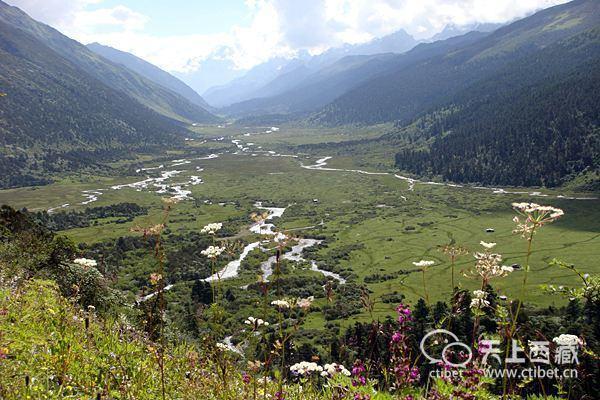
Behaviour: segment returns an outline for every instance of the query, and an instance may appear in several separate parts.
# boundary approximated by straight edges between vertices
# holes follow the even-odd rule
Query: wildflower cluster
[[[92,259],[82,258],[77,258],[73,260],[74,263],[86,268],[98,266],[96,261]]]
[[[474,258],[476,259],[476,263],[473,269],[467,272],[466,276],[477,277],[481,278],[483,283],[482,288],[488,283],[490,279],[504,277],[515,270],[509,266],[501,265],[502,259],[502,255],[489,251],[497,244],[493,243],[487,243],[483,241],[479,243],[485,248],[484,252],[474,252]]]
[[[149,278],[150,282],[153,286],[156,286],[163,278],[163,276],[161,274],[157,273],[151,273]]]
[[[583,345],[583,342],[578,336],[570,334],[562,334],[557,337],[554,337],[552,341],[556,344],[560,346],[578,346]]]
[[[412,320],[411,311],[409,307],[403,304],[399,304],[396,309],[399,326],[398,330],[393,333],[390,343],[391,361],[392,371],[396,381],[395,386],[397,390],[411,385],[419,381],[420,377],[419,369],[412,364],[410,357],[410,349],[408,335],[410,328],[409,324]]]
[[[474,291],[473,292],[473,297],[471,301],[470,307],[473,309],[479,309],[479,310],[486,307],[490,305],[490,301],[486,300],[488,293],[482,290],[476,290]]]
[[[275,300],[271,302],[271,305],[273,305],[280,309],[280,310],[285,309],[289,309],[291,306],[289,302],[289,301],[282,299],[278,300]]]
[[[311,296],[307,298],[300,298],[296,300],[296,305],[297,307],[302,309],[307,310],[309,309],[311,305],[314,300],[314,296]]]
[[[210,259],[215,259],[222,254],[225,249],[225,247],[214,246],[210,245],[207,249],[201,251],[201,254],[205,256]]]
[[[417,267],[424,269],[426,269],[431,266],[435,264],[435,262],[434,261],[426,260],[421,260],[417,262],[413,262],[413,266],[414,265]]]
[[[244,324],[252,326],[255,330],[264,325],[265,327],[270,325],[269,324],[268,322],[263,320],[264,319],[257,318],[250,316],[244,322]]]
[[[366,385],[366,368],[364,364],[361,360],[356,360],[352,369],[351,376],[353,377],[352,381],[352,385],[356,387],[358,386],[362,386]]]
[[[550,206],[542,206],[538,204],[522,202],[523,203],[513,203],[512,206],[521,217],[515,216],[512,220],[518,225],[512,233],[517,233],[530,240],[532,236],[535,232],[536,228],[552,222],[564,215],[563,210]]]
[[[325,364],[323,367],[324,371],[320,374],[323,376],[327,376],[332,377],[336,375],[341,373],[342,375],[349,376],[351,375],[350,371],[345,368],[344,365],[336,363],[332,363],[330,364]]]
[[[213,235],[215,235],[217,231],[219,231],[222,227],[222,223],[210,223],[202,228],[201,233]]]
[[[319,366],[316,362],[312,362],[303,361],[290,366],[290,370],[294,375],[306,377],[312,374],[319,374],[323,371],[323,367]]]
[[[136,232],[141,233],[145,237],[153,236],[157,236],[161,234],[165,227],[165,223],[159,223],[161,224],[152,225],[154,226],[144,227],[136,226],[130,229],[131,232]]]

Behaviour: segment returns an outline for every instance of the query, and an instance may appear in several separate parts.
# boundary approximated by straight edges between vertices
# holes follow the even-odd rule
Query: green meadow
[[[540,190],[541,195],[495,193],[491,190],[417,183],[413,186],[406,181],[393,176],[301,168],[327,153],[328,147],[297,151],[295,146],[310,143],[343,141],[380,134],[377,130],[356,131],[354,136],[344,132],[292,129],[283,128],[276,132],[246,136],[247,129],[233,126],[220,127],[194,127],[198,138],[189,143],[190,149],[223,147],[230,150],[217,158],[201,160],[184,152],[172,157],[191,161],[186,165],[169,167],[170,162],[164,162],[165,170],[178,169],[182,173],[169,179],[169,184],[185,183],[193,175],[202,177],[204,183],[183,187],[191,191],[190,198],[179,202],[171,213],[168,227],[171,234],[197,232],[208,222],[223,222],[236,232],[229,241],[250,242],[258,238],[247,230],[257,200],[268,206],[288,207],[282,217],[272,221],[277,227],[297,237],[315,236],[326,240],[315,253],[305,254],[305,258],[316,257],[322,267],[349,277],[349,282],[367,286],[375,303],[374,314],[381,318],[392,313],[394,304],[380,301],[382,296],[397,292],[413,302],[424,296],[423,277],[431,302],[448,299],[451,292],[451,270],[449,261],[439,248],[450,243],[462,245],[472,252],[481,250],[480,241],[497,243],[495,250],[503,255],[505,265],[523,264],[527,242],[511,232],[514,228],[512,202],[531,201],[562,208],[566,215],[558,221],[543,227],[535,237],[529,283],[532,290],[543,284],[566,285],[576,282],[571,273],[548,265],[555,258],[574,264],[582,271],[599,273],[596,257],[600,242],[600,201],[559,199],[560,190]],[[95,225],[60,232],[77,242],[93,243],[130,235],[131,228],[159,223],[162,211],[162,198],[169,195],[155,193],[156,188],[111,190],[110,186],[135,182],[159,175],[152,170],[128,176],[66,176],[48,186],[0,191],[0,203],[35,211],[70,204],[65,210],[80,210],[86,207],[81,191],[102,189],[103,194],[87,207],[133,202],[149,208],[149,213],[126,223],[116,223],[110,219],[100,220]],[[341,154],[339,148],[325,168],[377,170],[365,167],[366,153],[358,157]],[[522,270],[517,270],[508,277],[493,282],[500,295],[517,296],[522,278]],[[462,287],[475,290],[477,283],[462,274],[473,265],[474,257],[470,254],[458,259],[455,270],[455,282]],[[256,281],[256,269],[243,262],[239,277],[224,282],[224,286],[239,294],[242,286]],[[528,291],[528,303],[543,306],[560,303],[560,298],[548,296],[538,289]],[[322,277],[320,273],[308,270],[306,264],[289,265],[283,276],[307,276]],[[322,313],[311,313],[304,326],[311,328],[321,328],[325,322]],[[191,282],[180,282],[169,297],[189,296]],[[423,275],[411,264],[422,259],[432,260],[436,263]],[[238,148],[230,141],[235,139],[254,144],[247,150],[234,155]],[[357,320],[367,320],[371,317],[363,312],[339,323],[350,324]],[[256,249],[247,260],[267,257]],[[159,162],[146,158],[144,167],[155,167]],[[275,156],[267,151],[276,151],[289,156]],[[531,192],[535,189],[510,189]],[[387,173],[389,165],[380,169]],[[224,141],[214,141],[224,135]]]

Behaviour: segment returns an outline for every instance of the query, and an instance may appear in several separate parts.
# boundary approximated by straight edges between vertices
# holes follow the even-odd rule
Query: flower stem
[[[423,268],[422,271],[422,277],[424,293],[425,302],[428,304],[429,304],[429,299],[427,290],[425,272],[425,268]]]

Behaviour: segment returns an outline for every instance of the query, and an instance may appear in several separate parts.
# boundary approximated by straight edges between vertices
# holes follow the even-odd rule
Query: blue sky
[[[464,26],[477,23],[501,23],[522,17],[539,9],[566,2],[565,0],[274,0],[23,0],[5,0],[10,4],[18,6],[35,18],[56,28],[65,34],[83,43],[97,42],[130,52],[180,76],[200,72],[209,65],[214,69],[247,70],[274,57],[292,58],[301,51],[317,54],[332,47],[365,42],[403,29],[418,39],[427,39],[449,24]]]
[[[229,29],[235,25],[247,25],[250,21],[250,16],[247,5],[241,0],[220,0],[216,1],[204,0],[199,1],[181,0],[162,1],[134,0],[108,0],[89,5],[90,10],[115,7],[121,5],[133,10],[139,10],[149,18],[143,30],[158,35],[215,34]]]

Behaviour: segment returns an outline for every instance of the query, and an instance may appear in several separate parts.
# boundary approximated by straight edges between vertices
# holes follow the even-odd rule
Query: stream
[[[576,197],[559,194],[548,195],[538,191],[514,190],[492,187],[453,184],[421,180],[388,172],[375,172],[358,169],[335,168],[328,166],[331,156],[319,158],[312,164],[305,164],[299,160],[302,156],[295,154],[280,154],[271,150],[267,150],[250,142],[245,142],[237,136],[230,137],[231,142],[235,147],[234,151],[227,150],[222,153],[214,153],[203,157],[175,159],[159,165],[137,169],[136,173],[144,175],[144,179],[135,182],[113,185],[107,188],[91,189],[80,191],[84,199],[77,205],[88,205],[95,202],[108,191],[115,190],[132,189],[138,191],[148,191],[182,200],[192,199],[191,187],[205,183],[199,175],[187,175],[195,161],[208,161],[218,158],[225,153],[242,156],[287,157],[298,159],[300,168],[315,171],[355,173],[366,175],[391,176],[408,183],[407,192],[414,192],[416,185],[431,185],[489,191],[496,195],[513,194],[573,200],[597,200],[597,197]],[[276,226],[270,221],[283,215],[286,207],[264,207],[259,201],[254,207],[267,211],[268,215],[265,219],[252,225],[249,229],[252,233],[270,236],[277,242],[288,238],[282,233],[277,231]],[[237,277],[242,262],[250,252],[258,248],[268,251],[260,245],[266,241],[257,241],[246,245],[237,259],[230,262],[219,272],[205,279],[208,283],[217,279],[229,279]],[[302,257],[303,250],[321,242],[317,240],[304,238],[299,240],[289,251],[283,254],[284,259],[297,262],[306,261]],[[275,255],[261,264],[262,276],[266,282],[273,273],[273,267],[276,261]],[[311,269],[344,284],[346,280],[338,274],[320,269],[316,261],[310,260]],[[242,135],[246,137],[279,131],[278,127],[273,127],[263,132],[249,132]],[[65,203],[58,206],[47,209],[49,213],[68,208],[73,204]],[[152,293],[143,297],[138,301],[145,301],[157,294]],[[200,166],[194,166],[193,172],[198,173],[205,169]],[[225,137],[209,139],[215,141],[224,141]],[[169,290],[173,285],[168,285],[164,290]],[[180,176],[187,176],[183,179],[176,179]]]

